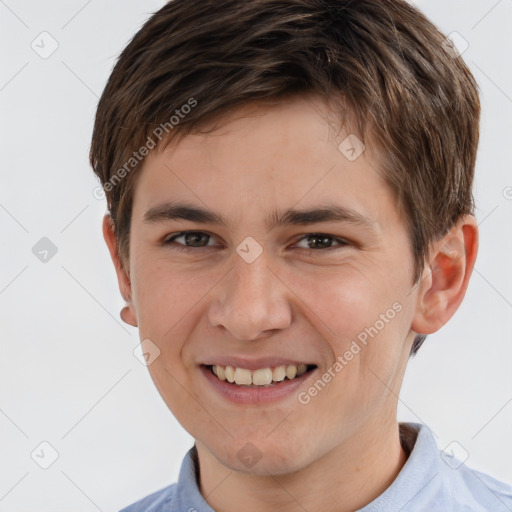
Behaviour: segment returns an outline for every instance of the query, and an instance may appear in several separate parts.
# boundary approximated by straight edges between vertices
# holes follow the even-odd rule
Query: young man
[[[106,192],[109,211],[102,227],[126,304],[122,320],[138,328],[150,374],[166,405],[196,441],[183,462],[178,482],[125,509],[129,511],[317,511],[512,511],[512,489],[463,465],[455,469],[443,460],[431,433],[425,425],[396,423],[397,402],[406,364],[425,339],[451,319],[463,299],[477,255],[478,237],[472,193],[480,110],[476,84],[467,67],[438,30],[417,10],[402,0],[173,0],[151,17],[121,54],[99,103],[91,150],[91,163]]]

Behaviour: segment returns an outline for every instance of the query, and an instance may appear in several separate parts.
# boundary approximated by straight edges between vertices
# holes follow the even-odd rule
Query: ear
[[[116,272],[120,291],[123,298],[126,301],[127,305],[121,312],[121,317],[125,323],[137,327],[137,322],[136,313],[132,302],[131,283],[128,271],[126,271],[119,254],[118,245],[114,229],[114,225],[110,215],[106,214],[103,219],[102,229],[104,238],[109,250]]]
[[[478,249],[478,226],[474,215],[466,215],[460,219],[452,229],[441,239],[433,243],[429,255],[429,263],[426,267],[420,283],[415,314],[410,328],[418,334],[430,334],[435,332],[445,325],[454,314],[464,298],[474,266]]]

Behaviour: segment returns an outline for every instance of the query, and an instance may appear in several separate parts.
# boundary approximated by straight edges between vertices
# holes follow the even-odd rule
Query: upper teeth
[[[307,371],[307,365],[303,364],[295,365],[292,364],[288,365],[283,365],[272,368],[268,367],[254,370],[230,366],[212,365],[212,372],[221,380],[225,380],[240,385],[269,385],[273,382],[278,382],[284,380],[285,378],[292,379],[303,374]]]

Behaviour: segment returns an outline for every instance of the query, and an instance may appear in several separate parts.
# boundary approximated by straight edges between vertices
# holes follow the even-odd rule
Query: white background
[[[113,268],[100,231],[106,204],[91,193],[98,184],[87,161],[95,108],[115,59],[149,14],[163,5],[162,0],[52,0],[44,1],[0,0],[0,78],[1,160],[0,221],[2,239],[0,285],[1,352],[0,357],[0,429],[1,433],[0,512],[114,511],[176,480],[182,458],[193,443],[166,408],[144,367],[131,353],[138,342],[138,331],[120,321],[119,312],[123,306]],[[481,244],[475,271],[464,302],[448,325],[429,338],[408,368],[400,400],[399,419],[427,423],[434,432],[440,449],[457,440],[455,452],[470,454],[466,464],[512,483],[512,367],[512,188],[510,149],[512,138],[511,0],[425,0],[416,3],[447,34],[457,31],[469,44],[464,56],[480,84],[483,113],[475,189]],[[44,471],[29,455],[45,440],[59,453],[57,461]],[[60,45],[48,59],[42,59],[30,46],[46,30]],[[41,237],[48,237],[59,251],[44,264],[31,251]]]

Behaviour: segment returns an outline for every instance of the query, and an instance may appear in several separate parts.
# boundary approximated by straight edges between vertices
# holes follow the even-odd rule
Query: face
[[[165,402],[184,428],[219,462],[232,469],[259,474],[280,474],[297,470],[387,424],[396,423],[396,400],[414,335],[411,329],[417,292],[412,283],[413,261],[408,236],[394,197],[379,173],[379,155],[369,142],[361,155],[357,140],[328,124],[329,108],[320,98],[293,99],[275,106],[250,105],[223,119],[219,128],[208,134],[191,134],[161,150],[151,152],[146,159],[135,189],[130,237],[131,310],[139,328],[141,340],[150,340],[150,374]],[[249,457],[260,459],[252,467]]]

